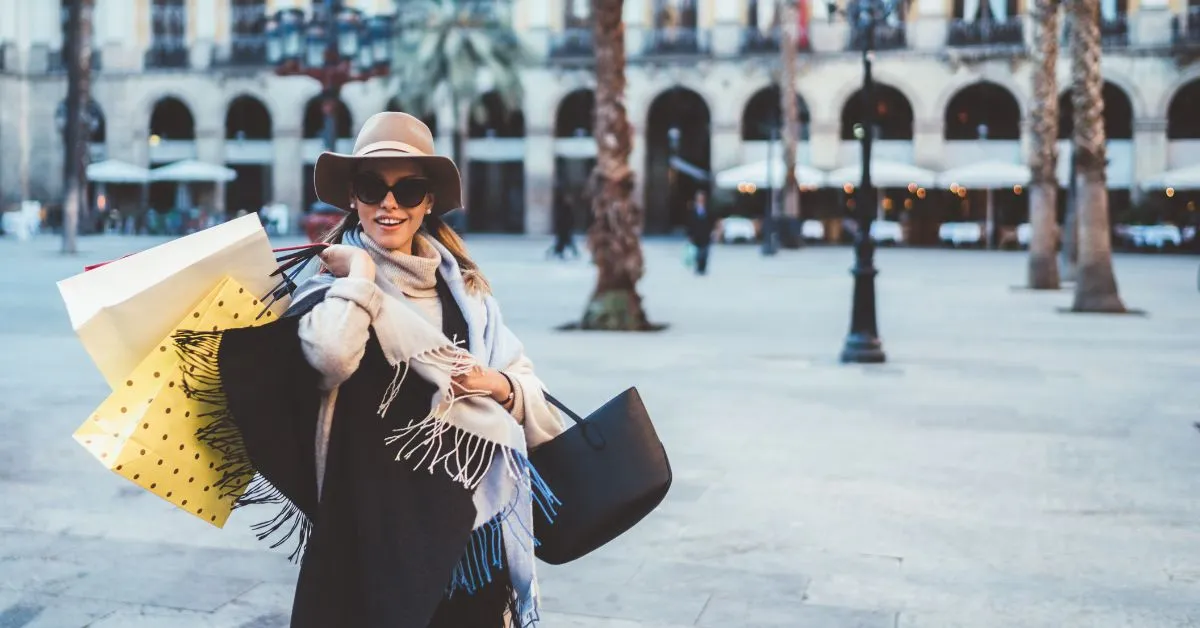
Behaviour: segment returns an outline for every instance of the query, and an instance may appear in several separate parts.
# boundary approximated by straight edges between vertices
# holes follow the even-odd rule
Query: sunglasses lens
[[[419,206],[424,200],[429,190],[428,180],[420,178],[412,178],[399,181],[393,186],[392,191],[395,197],[396,202],[401,206],[410,208]]]
[[[377,204],[382,202],[387,193],[388,189],[385,183],[378,176],[363,173],[356,176],[353,183],[355,194],[361,202],[369,204]]]

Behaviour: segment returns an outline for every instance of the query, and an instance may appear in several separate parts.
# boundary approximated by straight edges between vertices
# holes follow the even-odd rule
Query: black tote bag
[[[672,474],[665,450],[656,433],[636,388],[630,388],[608,402],[584,419],[548,393],[546,399],[574,421],[575,425],[530,453],[530,460],[561,503],[552,522],[539,507],[534,507],[534,530],[539,543],[535,556],[549,564],[562,564],[586,555],[627,531],[657,507],[665,497],[672,481]]]

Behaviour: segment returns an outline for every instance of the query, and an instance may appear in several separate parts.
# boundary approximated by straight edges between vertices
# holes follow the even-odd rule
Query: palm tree
[[[1118,313],[1126,311],[1118,293],[1113,266],[1106,174],[1106,139],[1103,116],[1102,79],[1100,68],[1101,46],[1099,23],[1099,0],[1068,0],[1071,17],[1072,85],[1072,101],[1074,112],[1074,154],[1076,169],[1078,240],[1078,266],[1073,311]]]
[[[1053,290],[1061,287],[1056,257],[1057,243],[1057,180],[1058,92],[1056,70],[1058,55],[1059,0],[1036,0],[1034,25],[1036,44],[1033,51],[1035,63],[1033,81],[1034,101],[1032,105],[1033,146],[1031,156],[1032,185],[1030,191],[1030,221],[1032,232],[1029,252],[1027,286],[1032,289]]]
[[[784,214],[787,219],[789,229],[795,227],[800,215],[800,207],[799,190],[795,175],[800,129],[799,109],[795,92],[796,66],[798,51],[798,23],[795,0],[779,0],[781,21],[781,88],[780,93],[783,118],[783,135],[785,174],[783,187],[784,203]],[[785,241],[799,243],[803,241],[799,234],[789,232]]]
[[[64,187],[66,192],[63,207],[63,232],[62,253],[76,254],[80,218],[86,216],[88,207],[86,171],[89,157],[90,121],[90,82],[92,59],[92,22],[93,0],[72,0],[69,5],[67,53],[68,65],[68,95],[66,105],[67,114],[64,135],[67,156],[64,162]]]
[[[597,145],[597,162],[589,183],[594,220],[588,232],[588,243],[597,271],[597,282],[580,324],[583,329],[634,331],[651,329],[636,286],[644,273],[644,262],[640,240],[644,212],[631,199],[635,178],[629,164],[633,138],[625,103],[626,82],[625,69],[626,62],[623,15],[623,0],[593,0],[593,30],[596,80],[594,135]]]
[[[520,70],[532,61],[532,56],[522,43],[507,18],[506,2],[487,3],[464,0],[430,0],[405,8],[404,15],[414,22],[401,25],[403,35],[400,39],[400,84],[399,100],[418,114],[434,113],[447,98],[455,121],[454,158],[460,169],[463,181],[463,203],[468,209],[469,157],[465,153],[472,116],[481,123],[488,115],[480,97],[484,91],[495,91],[507,112],[519,111],[524,95]],[[490,89],[480,89],[489,82]]]

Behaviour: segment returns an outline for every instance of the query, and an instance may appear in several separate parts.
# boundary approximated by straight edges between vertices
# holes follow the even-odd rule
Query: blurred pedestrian
[[[555,242],[550,254],[560,259],[565,259],[567,250],[570,250],[572,258],[579,258],[579,252],[573,240],[574,226],[574,203],[579,201],[581,195],[563,193],[561,186],[556,186],[554,194],[553,218],[555,237]]]
[[[707,197],[705,192],[701,190],[695,193],[694,199],[689,210],[689,217],[687,228],[688,237],[691,243],[695,248],[695,271],[697,275],[706,275],[708,259],[716,221],[716,217],[707,205]]]

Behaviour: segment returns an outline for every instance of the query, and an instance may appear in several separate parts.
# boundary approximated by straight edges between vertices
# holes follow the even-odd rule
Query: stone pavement
[[[681,265],[678,241],[650,241],[643,292],[650,315],[672,327],[658,334],[612,335],[553,331],[579,314],[591,285],[590,266],[542,260],[548,240],[475,236],[470,242],[545,380],[560,396],[586,411],[633,383],[641,389],[671,456],[677,480],[665,504],[630,534],[573,565],[542,568],[546,628],[811,627],[815,628],[1168,627],[1200,625],[1200,434],[1190,424],[1200,418],[1194,392],[1200,368],[1200,302],[1193,256],[1119,256],[1117,265],[1122,295],[1147,316],[1062,315],[1071,294],[1013,291],[1023,276],[1023,255],[974,251],[884,250],[879,253],[880,324],[890,362],[878,367],[842,366],[836,360],[848,323],[851,251],[844,248],[813,248],[764,260],[750,247],[719,247],[709,277],[693,277]],[[0,628],[276,627],[286,625],[296,569],[254,540],[247,529],[256,513],[241,513],[217,531],[105,471],[69,437],[107,391],[71,331],[53,283],[85,264],[149,246],[154,240],[86,238],[79,258],[62,259],[50,238],[24,244],[0,239],[0,347]]]

